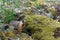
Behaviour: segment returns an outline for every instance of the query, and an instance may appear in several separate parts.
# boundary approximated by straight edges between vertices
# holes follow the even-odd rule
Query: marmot
[[[11,21],[8,25],[4,26],[5,31],[6,30],[10,27],[9,26],[11,27],[12,25],[14,27],[14,31],[17,32],[21,32],[24,28],[24,21]]]
[[[24,21],[11,21],[9,24],[9,26],[14,26],[14,28],[19,30],[22,31],[24,27]]]

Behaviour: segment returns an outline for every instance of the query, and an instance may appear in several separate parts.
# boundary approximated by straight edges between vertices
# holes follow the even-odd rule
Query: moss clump
[[[20,36],[20,40],[33,40],[30,36],[25,33],[21,33]]]
[[[54,35],[53,37],[54,34],[54,30],[55,32],[56,28],[60,27],[60,23],[55,21],[52,19],[45,17],[47,16],[35,15],[27,15],[26,19],[25,20],[26,24],[26,28],[31,30],[31,34],[34,39],[35,40],[55,40]]]

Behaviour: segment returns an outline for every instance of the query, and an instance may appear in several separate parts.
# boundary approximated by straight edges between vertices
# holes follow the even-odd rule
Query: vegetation
[[[35,15],[30,15],[32,16],[28,15],[25,22],[26,22],[27,26],[26,24],[27,29],[30,29],[31,31],[31,33],[32,37],[36,40],[55,40],[54,35],[53,37],[54,34],[54,30],[55,32],[56,28],[60,27],[60,23],[55,21],[52,19],[45,17],[47,16]]]
[[[28,1],[24,0],[23,1],[21,0],[10,0],[12,1],[8,0],[10,1],[6,0],[0,0],[1,1],[0,8],[0,39],[3,40],[10,40],[8,39],[15,40],[19,40],[17,39],[22,40],[60,40],[60,21],[59,23],[60,18],[60,14],[57,12],[60,12],[60,10],[57,5],[56,3],[54,6],[54,4],[51,4],[49,7],[47,4],[43,4],[45,3],[44,0],[26,0]],[[24,21],[23,24],[24,22],[24,27],[23,31],[19,32],[21,31],[17,29],[14,29],[14,26],[10,26],[9,23],[12,21],[19,21],[20,24],[20,21]],[[52,5],[55,7],[55,5],[57,6],[58,7],[57,8],[53,8],[51,7]],[[53,16],[53,18],[48,18],[50,17],[48,16]],[[8,27],[7,26],[9,27],[5,30],[4,27]],[[57,15],[57,18],[54,19],[54,17],[56,17]],[[56,21],[57,19],[58,21],[59,22]],[[18,24],[17,27],[19,26]],[[51,15],[50,14],[51,12]]]

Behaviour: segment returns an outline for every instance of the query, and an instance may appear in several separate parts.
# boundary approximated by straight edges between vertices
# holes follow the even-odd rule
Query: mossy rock
[[[54,20],[50,18],[45,17],[47,16],[37,15],[27,15],[25,20],[26,24],[26,28],[30,30],[31,31],[31,35],[33,39],[34,37],[34,40],[55,40],[54,35],[53,37],[54,34],[54,30],[55,32],[56,28],[60,27],[60,23],[55,21],[56,20]]]
[[[21,33],[20,38],[20,40],[33,40],[29,35],[25,33]]]
[[[50,11],[52,14],[52,15],[57,16],[59,14],[57,14],[55,9],[53,8],[51,8]]]

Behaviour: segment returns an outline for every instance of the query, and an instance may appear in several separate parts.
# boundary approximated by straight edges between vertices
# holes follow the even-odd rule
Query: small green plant
[[[15,12],[13,10],[9,9],[5,9],[4,12],[5,10],[5,15],[4,22],[7,23],[9,23],[12,19],[13,21],[15,17],[14,16]]]

